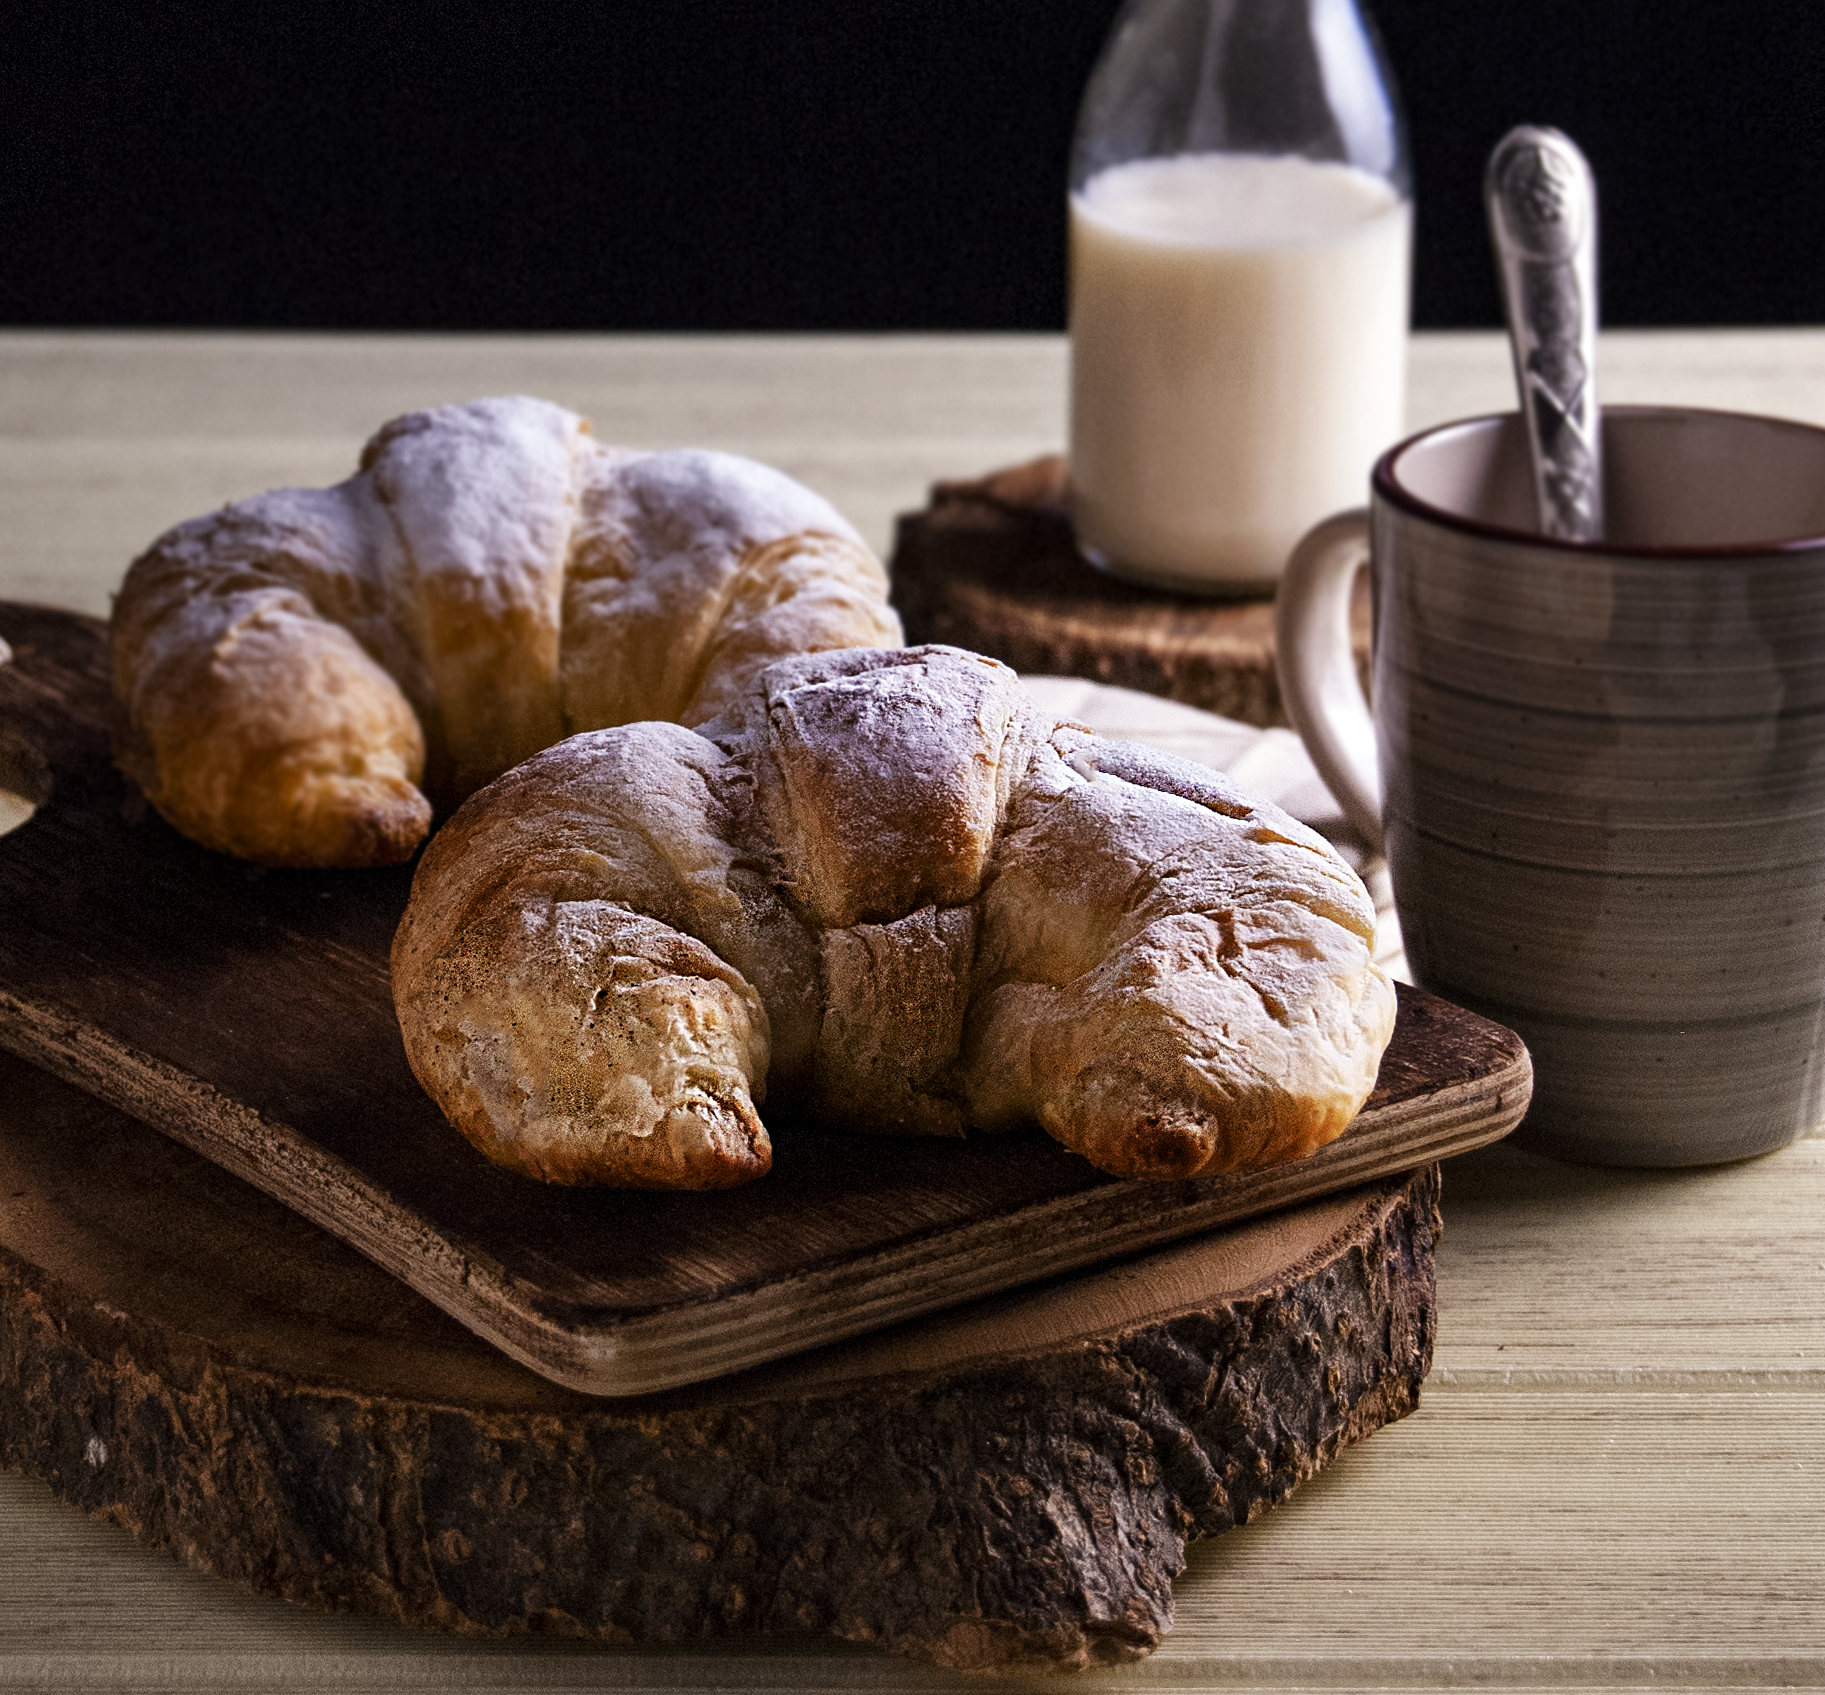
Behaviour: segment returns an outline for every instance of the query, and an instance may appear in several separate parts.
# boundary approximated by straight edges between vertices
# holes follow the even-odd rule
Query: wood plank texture
[[[1393,1685],[1540,1681],[1550,1684],[1816,1684],[1825,1649],[1825,1572],[1817,1537],[1824,1410],[1816,1395],[1684,1391],[1593,1397],[1571,1389],[1497,1395],[1433,1392],[1427,1413],[1352,1457],[1272,1521],[1196,1551],[1188,1578],[1224,1595],[1222,1615],[1180,1624],[1173,1650],[1217,1681],[1371,1681]],[[1424,1524],[1413,1522],[1407,1504],[1425,1498]]]
[[[1506,1144],[1467,1155],[1448,1167],[1448,1220],[1440,1277],[1449,1293],[1434,1381],[1486,1388],[1589,1386],[1595,1394],[1637,1386],[1644,1390],[1825,1389],[1825,1139],[1815,1134],[1760,1158],[1717,1168],[1659,1172],[1610,1170],[1564,1165]],[[1814,1503],[1825,1515],[1825,1473],[1813,1480]]]
[[[15,331],[0,338],[0,577],[12,597],[102,614],[128,562],[170,524],[274,485],[325,485],[352,474],[361,445],[383,421],[408,410],[502,393],[533,393],[590,417],[599,440],[648,449],[693,446],[743,453],[774,465],[831,498],[885,559],[896,513],[921,504],[930,481],[1047,452],[1062,438],[1064,352],[1060,337],[435,336],[388,338],[247,334],[137,334],[103,337]]]
[[[1532,1072],[1513,1034],[1411,989],[1375,1093],[1351,1130],[1307,1161],[1160,1185],[1111,1180],[1036,1130],[950,1142],[843,1137],[770,1111],[776,1165],[764,1182],[730,1193],[660,1194],[536,1185],[488,1163],[450,1130],[407,1070],[392,1008],[386,953],[409,887],[409,870],[270,874],[197,848],[170,831],[111,766],[104,640],[99,625],[68,615],[0,603],[0,629],[16,656],[0,673],[0,772],[8,761],[43,802],[29,824],[0,839],[0,1043],[178,1138],[334,1230],[512,1356],[563,1383],[598,1394],[639,1394],[703,1379],[1421,1164],[1505,1134],[1524,1112]]]
[[[510,391],[542,395],[590,416],[600,439],[646,448],[693,445],[749,454],[779,466],[831,498],[886,558],[897,514],[922,508],[933,481],[974,476],[1060,449],[1065,439],[1067,350],[1063,336],[325,336],[176,332],[103,335],[12,330],[0,343],[0,595],[102,614],[128,562],[168,525],[273,485],[331,483],[351,473],[360,445],[385,419],[410,409]],[[1825,423],[1825,330],[1605,333],[1600,348],[1606,401],[1734,406]],[[1501,336],[1466,332],[1413,338],[1407,423],[1413,428],[1513,406],[1512,375]]]
[[[1500,1144],[1446,1165],[1436,1364],[1420,1413],[1351,1451],[1264,1521],[1198,1547],[1175,1587],[1175,1631],[1143,1665],[1072,1680],[1082,1690],[1557,1690],[1825,1688],[1818,1573],[1825,1540],[1825,1398],[1825,1143],[1810,1139],[1749,1165],[1691,1173],[1603,1173],[1558,1165]],[[877,364],[867,345],[799,337],[730,358],[727,343],[316,338],[0,335],[0,595],[100,611],[128,556],[167,523],[265,484],[340,476],[372,425],[402,407],[502,390],[548,392],[594,413],[601,433],[651,446],[693,440],[773,457],[814,482],[886,546],[894,513],[922,506],[927,485],[1058,448],[1064,437],[1063,339],[900,338]],[[981,1690],[983,1682],[866,1652],[787,1641],[741,1653],[456,1642],[244,1596],[56,1503],[42,1483],[0,1475],[0,1689]],[[1606,333],[1601,351],[1606,399],[1734,406],[1825,423],[1825,330]],[[1413,426],[1512,406],[1512,377],[1499,335],[1416,336],[1409,393]]]

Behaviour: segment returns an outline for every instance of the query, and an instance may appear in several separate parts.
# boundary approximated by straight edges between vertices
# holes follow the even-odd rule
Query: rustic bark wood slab
[[[893,596],[911,642],[943,642],[984,652],[1030,674],[1075,676],[1154,693],[1261,727],[1287,725],[1275,669],[1272,598],[1220,600],[1130,584],[1097,569],[1078,549],[1070,518],[1066,462],[1053,454],[973,481],[938,482],[926,510],[899,517],[892,560]],[[1358,665],[1366,686],[1371,631],[1367,574],[1357,582],[1352,619]]]
[[[0,839],[0,1042],[225,1165],[346,1239],[497,1346],[555,1380],[599,1394],[640,1394],[712,1377],[1426,1162],[1506,1134],[1524,1111],[1531,1079],[1526,1051],[1509,1031],[1427,996],[1409,993],[1374,1098],[1345,1137],[1304,1163],[1235,1176],[1156,1185],[1110,1180],[1038,1132],[951,1142],[852,1139],[774,1120],[775,1171],[759,1185],[708,1196],[563,1189],[528,1182],[486,1162],[446,1125],[407,1069],[388,993],[387,952],[410,872],[267,873],[194,847],[154,816],[109,762],[103,634],[96,623],[53,611],[0,605],[0,633],[16,654],[0,671],[0,782],[43,802],[27,824]]]
[[[1433,1350],[1437,1168],[1428,1168],[1071,1279],[1011,1294],[739,1376],[629,1403],[582,1396],[518,1367],[343,1244],[198,1156],[14,1058],[0,1056],[0,1466],[40,1474],[66,1499],[191,1562],[265,1594],[465,1633],[549,1632],[635,1644],[816,1632],[962,1667],[1078,1666],[1140,1658],[1167,1632],[1186,1542],[1256,1518],[1352,1442],[1413,1408]]]

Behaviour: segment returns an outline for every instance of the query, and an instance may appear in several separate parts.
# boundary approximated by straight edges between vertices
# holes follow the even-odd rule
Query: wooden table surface
[[[1576,1170],[1497,1146],[1447,1165],[1436,1363],[1420,1413],[1353,1450],[1266,1521],[1193,1548],[1167,1645],[1141,1666],[1078,1680],[1079,1688],[1190,1689],[1825,1687],[1825,1139],[1810,1138],[1764,1160],[1713,1171],[1637,1174]],[[517,389],[584,410],[606,441],[723,447],[768,459],[827,493],[884,550],[895,512],[921,504],[925,485],[1057,449],[1064,437],[1064,342],[1056,337],[648,338],[291,337],[0,334],[0,595],[102,612],[127,559],[170,522],[274,484],[339,480],[373,425],[409,407]],[[858,1650],[782,1640],[765,1651],[621,1651],[535,1641],[474,1645],[304,1612],[237,1593],[57,1504],[37,1481],[0,1476],[0,1689],[922,1689],[966,1686],[961,1678]],[[1611,334],[1603,344],[1604,400],[1674,400],[1825,420],[1825,331]],[[1409,414],[1415,426],[1510,405],[1505,347],[1489,334],[1417,337]]]

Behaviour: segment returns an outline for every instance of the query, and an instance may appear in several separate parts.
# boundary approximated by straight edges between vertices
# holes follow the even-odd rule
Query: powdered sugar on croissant
[[[882,566],[834,508],[785,476],[753,462],[714,452],[633,453],[596,444],[582,418],[547,402],[511,397],[411,414],[385,425],[365,448],[357,475],[328,490],[281,489],[176,527],[131,566],[112,616],[117,692],[126,710],[118,758],[171,823],[205,845],[269,864],[319,866],[393,863],[409,857],[428,829],[433,806],[451,805],[534,752],[576,731],[655,718],[701,723],[781,656],[900,640]]]
[[[394,993],[411,1065],[451,1121],[490,1157],[540,1178],[664,1187],[723,1187],[764,1173],[771,1153],[757,1106],[772,1098],[861,1130],[955,1135],[1034,1121],[1108,1172],[1178,1177],[1303,1156],[1339,1134],[1368,1094],[1394,1021],[1393,987],[1371,960],[1374,908],[1356,876],[1318,835],[1201,766],[1071,728],[1042,715],[1005,665],[951,648],[823,654],[774,664],[699,731],[648,722],[569,738],[513,771],[466,803],[428,848],[393,950]]]

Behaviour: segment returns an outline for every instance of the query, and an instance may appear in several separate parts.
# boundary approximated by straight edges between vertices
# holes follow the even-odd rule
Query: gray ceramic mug
[[[1277,641],[1288,712],[1351,822],[1385,847],[1410,967],[1417,982],[1517,1029],[1535,1058],[1535,1103],[1515,1139],[1561,1157],[1622,1165],[1686,1165],[1734,1159],[1778,1148],[1825,1120],[1825,429],[1769,419],[1683,409],[1614,408],[1603,415],[1608,534],[1601,544],[1557,542],[1537,532],[1520,420],[1511,415],[1444,425],[1391,450],[1374,469],[1370,510],[1327,520],[1298,545],[1280,589]],[[1346,627],[1350,579],[1368,554],[1374,575],[1373,727],[1350,661]]]

